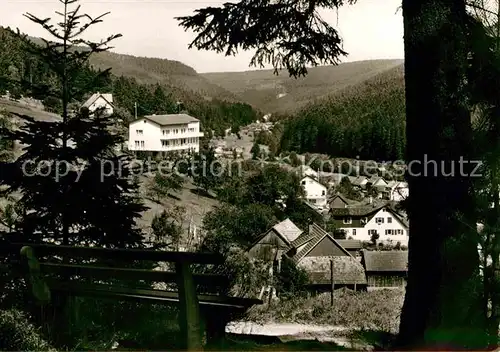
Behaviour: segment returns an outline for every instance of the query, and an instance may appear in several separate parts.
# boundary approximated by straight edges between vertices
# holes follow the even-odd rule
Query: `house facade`
[[[96,110],[101,109],[104,116],[110,116],[114,113],[113,98],[112,94],[108,93],[102,93],[96,92],[81,106],[88,109],[92,115]]]
[[[376,207],[369,206],[349,208],[344,208],[330,209],[330,215],[339,229],[344,230],[346,234],[346,238],[367,242],[371,241],[373,234],[378,234],[378,242],[395,245],[399,242],[401,245],[408,246],[408,225],[404,219],[387,205]]]
[[[187,114],[170,114],[166,115],[153,115],[145,116],[130,123],[129,126],[129,139],[128,148],[132,151],[161,152],[167,153],[170,152],[199,152],[200,139],[204,134],[200,130],[200,121],[194,117]]]
[[[327,208],[327,187],[321,183],[317,180],[309,176],[307,176],[301,179],[301,184],[305,191],[305,197],[306,201],[319,210],[323,210]]]

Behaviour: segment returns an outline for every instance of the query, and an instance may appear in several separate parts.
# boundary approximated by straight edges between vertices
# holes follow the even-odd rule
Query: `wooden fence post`
[[[189,263],[181,262],[183,263],[176,263],[176,268],[179,297],[180,312],[179,316],[180,328],[185,349],[189,351],[199,351],[203,349],[202,342],[202,336],[200,322],[200,311],[196,288]]]
[[[334,302],[334,291],[335,287],[334,276],[334,266],[333,259],[331,259],[330,262],[330,270],[331,278],[330,276],[331,286],[331,294],[330,296],[331,300],[331,306],[333,306]]]

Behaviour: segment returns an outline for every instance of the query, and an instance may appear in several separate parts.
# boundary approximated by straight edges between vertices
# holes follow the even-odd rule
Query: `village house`
[[[309,176],[307,176],[301,179],[301,184],[305,191],[305,198],[311,205],[320,210],[323,210],[327,208],[327,187],[321,183],[317,180]]]
[[[398,202],[403,200],[407,198],[409,194],[409,190],[408,185],[406,182],[395,181],[392,181],[388,182],[388,190],[389,194],[388,199],[394,201]]]
[[[404,288],[406,284],[406,280],[408,268],[408,251],[374,251],[362,250],[362,263],[365,269],[368,286],[369,290],[384,288]]]
[[[269,274],[272,278],[274,271],[279,271],[281,264],[281,257],[290,247],[292,242],[298,238],[303,232],[289,219],[285,219],[285,220],[275,225],[263,234],[259,235],[253,244],[248,249],[249,257],[269,263]],[[276,289],[270,286],[263,286],[261,290],[259,297],[262,297],[267,291],[267,294],[272,293],[271,297],[276,297]]]
[[[200,138],[204,135],[200,128],[200,121],[194,117],[187,114],[169,114],[167,115],[153,115],[145,116],[134,121],[129,124],[129,150],[136,152],[143,151],[156,153],[181,152],[199,152]]]
[[[318,172],[317,172],[309,166],[307,165],[300,165],[297,171],[300,178],[302,178],[308,176],[313,177],[311,178],[319,179]]]
[[[101,93],[97,92],[92,95],[89,99],[83,103],[82,108],[87,108],[92,115],[98,109],[102,111],[101,114],[104,116],[110,116],[114,113],[113,98],[112,94],[108,93]]]
[[[382,177],[378,177],[374,176],[367,180],[366,187],[369,187],[377,192],[379,198],[385,198],[387,199],[389,194],[388,189],[388,184],[386,180]]]
[[[339,208],[330,209],[329,214],[339,229],[343,230],[346,234],[346,238],[359,240],[365,242],[369,242],[374,234],[378,235],[377,242],[393,245],[399,243],[404,246],[408,246],[408,225],[405,219],[387,204],[375,207],[370,205],[366,206]]]
[[[296,226],[291,220],[287,218],[275,225],[263,234],[259,235],[255,241],[248,250],[249,255],[254,258],[266,261],[277,260],[280,258],[282,253],[289,248],[293,241],[299,237],[304,232]]]
[[[328,233],[318,225],[314,223],[309,226],[309,232],[301,235],[295,240],[292,243],[286,254],[289,257],[295,262],[297,266],[302,268],[309,274],[309,290],[315,292],[323,292],[332,290],[332,275],[334,288],[347,287],[356,290],[363,290],[366,286],[366,277],[361,263],[344,248]],[[331,269],[333,261],[333,273]]]
[[[330,209],[345,208],[351,206],[352,202],[340,194],[337,194],[329,200],[328,204]]]
[[[360,190],[365,190],[368,182],[368,178],[364,176],[358,176],[356,177],[350,177],[351,184],[357,189]]]

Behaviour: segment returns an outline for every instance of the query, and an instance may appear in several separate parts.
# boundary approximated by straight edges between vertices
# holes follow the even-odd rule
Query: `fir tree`
[[[138,200],[138,186],[130,181],[129,156],[116,154],[115,146],[123,142],[122,137],[112,134],[113,118],[104,116],[100,110],[91,115],[85,110],[70,114],[68,106],[75,98],[91,90],[94,83],[101,81],[109,75],[109,70],[99,72],[93,77],[87,77],[85,87],[77,88],[76,82],[81,79],[90,55],[110,49],[109,43],[121,35],[113,35],[98,43],[88,41],[80,38],[88,28],[101,22],[106,14],[93,18],[80,12],[80,6],[70,9],[78,0],[60,0],[63,6],[62,21],[55,26],[50,23],[50,19],[41,19],[29,13],[24,16],[41,26],[54,37],[54,41],[46,41],[44,46],[32,45],[27,37],[18,32],[17,36],[25,42],[31,53],[49,65],[59,84],[46,91],[46,96],[60,99],[62,108],[62,120],[57,122],[37,121],[29,116],[21,115],[27,123],[18,131],[3,131],[12,141],[16,140],[25,145],[24,154],[12,163],[3,163],[0,184],[8,186],[6,193],[20,191],[21,196],[18,202],[25,212],[16,227],[22,234],[24,241],[43,241],[50,238],[64,244],[90,244],[111,247],[142,247],[143,234],[135,225],[135,220],[145,208]],[[81,46],[76,51],[74,46]]]

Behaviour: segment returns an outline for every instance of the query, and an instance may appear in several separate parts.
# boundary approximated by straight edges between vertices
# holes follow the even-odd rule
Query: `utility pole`
[[[135,102],[134,104],[135,118],[136,120],[137,118],[137,103]]]

